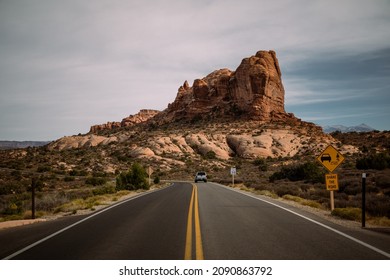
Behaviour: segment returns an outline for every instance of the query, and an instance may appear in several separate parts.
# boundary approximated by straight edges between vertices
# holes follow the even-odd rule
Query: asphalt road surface
[[[175,183],[169,187],[136,197],[88,216],[77,216],[0,231],[0,258],[5,259],[77,260],[82,259],[137,259],[142,260],[179,259],[300,259],[390,259],[390,235],[366,230],[344,228],[290,206],[265,198],[255,198],[213,183]]]

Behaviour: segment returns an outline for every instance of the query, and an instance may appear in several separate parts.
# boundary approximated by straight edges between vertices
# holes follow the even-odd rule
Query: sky
[[[220,0],[99,0],[93,1],[71,0],[0,0],[0,140],[28,140],[45,141],[89,131],[91,125],[120,120],[143,109],[165,109],[175,98],[179,87],[187,79],[191,86],[193,81],[221,68],[236,69],[243,58],[253,55],[259,50],[275,50],[280,64],[285,92],[285,109],[299,118],[321,125],[339,124],[349,126],[364,123],[378,130],[390,130],[390,0],[327,0],[323,1],[301,0]]]

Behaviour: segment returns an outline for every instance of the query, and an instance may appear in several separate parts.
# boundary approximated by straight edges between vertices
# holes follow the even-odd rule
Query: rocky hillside
[[[107,130],[111,130],[117,128],[129,127],[137,124],[145,122],[159,113],[160,111],[156,110],[152,110],[144,109],[138,113],[125,118],[120,122],[108,122],[105,124],[97,125],[93,125],[90,129],[90,133],[97,133],[100,131]]]
[[[168,163],[183,164],[188,157],[203,157],[227,160],[233,157],[249,158],[264,157],[290,157],[320,152],[328,143],[338,144],[332,136],[324,134],[321,128],[311,123],[303,122],[290,113],[286,113],[284,107],[285,90],[282,83],[280,66],[274,51],[259,51],[253,56],[244,59],[235,71],[227,69],[216,70],[203,78],[195,80],[191,87],[186,80],[179,88],[176,98],[164,111],[142,110],[137,114],[116,122],[92,126],[88,134],[61,138],[49,145],[49,150],[59,150],[100,146],[109,146],[113,149],[127,148],[126,155],[132,158],[151,158]],[[342,152],[356,152],[353,146],[339,147]]]

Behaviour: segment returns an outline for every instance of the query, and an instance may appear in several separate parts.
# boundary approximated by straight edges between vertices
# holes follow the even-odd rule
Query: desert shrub
[[[367,211],[370,215],[379,217],[386,216],[390,218],[390,209],[389,198],[385,196],[381,195],[371,194],[367,194],[366,197],[366,207]]]
[[[94,171],[92,174],[93,177],[106,177],[107,175],[108,174],[104,172]]]
[[[380,174],[375,177],[375,182],[377,187],[383,189],[390,188],[390,174]]]
[[[216,159],[216,153],[213,151],[208,151],[204,156],[205,159]]]
[[[17,193],[21,193],[25,191],[26,189],[26,188],[23,184],[23,183],[15,181],[11,181],[9,182],[5,182],[0,184],[0,195],[12,194]]]
[[[347,194],[348,195],[356,195],[359,193],[361,193],[361,186],[357,180],[353,178],[351,179],[343,179],[339,180],[339,190],[338,192]]]
[[[75,181],[75,178],[71,176],[65,176],[64,179],[65,182],[68,182]]]
[[[300,188],[296,186],[288,185],[282,186],[284,185],[276,187],[275,186],[274,192],[280,197],[284,197],[282,196],[289,195],[298,196],[300,193]]]
[[[89,185],[97,186],[100,185],[104,185],[107,181],[107,179],[103,177],[97,177],[94,176],[86,178],[85,183]]]
[[[354,220],[358,221],[361,220],[362,213],[360,208],[356,208],[348,207],[346,208],[335,208],[331,213],[331,215],[340,217],[341,218],[350,220]]]
[[[110,184],[107,184],[103,186],[92,190],[93,195],[97,195],[112,194],[116,192],[116,189],[114,185]]]
[[[54,209],[54,213],[63,212],[71,212],[74,214],[76,214],[78,210],[85,209],[90,209],[100,204],[99,200],[94,197],[88,197],[90,198],[83,199],[79,198],[73,200],[58,207]]]
[[[321,182],[319,183],[324,183],[324,173],[316,163],[311,162],[307,162],[299,165],[293,165],[283,166],[280,171],[276,172],[269,177],[270,182],[274,182],[274,181],[283,179],[287,179],[291,181],[298,181],[303,180],[307,182],[316,183]]]
[[[87,188],[83,188],[83,189],[74,190],[67,192],[61,193],[62,196],[66,197],[67,200],[73,200],[79,198],[81,198],[84,199],[94,195],[91,189]]]
[[[20,170],[13,170],[10,175],[16,180],[20,181],[22,178],[22,174]]]
[[[256,194],[267,196],[272,198],[277,199],[278,197],[275,193],[269,190],[258,190],[257,189]]]
[[[51,171],[51,167],[46,165],[42,165],[44,166],[38,166],[37,171],[38,172],[40,173],[47,172]]]
[[[116,189],[118,190],[122,190],[126,189],[129,190],[144,189],[148,189],[149,187],[147,177],[148,179],[148,176],[145,170],[140,164],[136,163],[134,163],[129,171],[120,173],[116,178]]]
[[[69,175],[72,176],[87,176],[88,174],[88,172],[84,170],[72,169],[74,170],[69,171]]]
[[[321,203],[326,202],[329,200],[329,192],[330,191],[326,190],[325,186],[324,186],[320,188],[317,187],[317,188],[310,189],[308,192],[308,197]]]
[[[361,170],[370,169],[382,170],[388,168],[390,168],[390,157],[388,153],[380,153],[376,154],[373,154],[357,159],[356,164],[356,168]]]
[[[267,161],[263,158],[256,158],[253,162],[254,165],[258,167],[260,171],[267,171],[268,169]]]
[[[45,194],[41,196],[36,198],[36,210],[39,211],[51,211],[53,210],[60,205],[66,203],[68,200],[64,196],[57,194]]]
[[[153,182],[155,183],[153,184],[159,184],[160,182],[160,178],[157,176],[155,177]]]

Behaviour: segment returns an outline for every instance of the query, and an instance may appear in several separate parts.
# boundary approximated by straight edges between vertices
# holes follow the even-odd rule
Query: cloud
[[[0,1],[0,117],[0,138],[27,140],[42,139],[43,135],[51,140],[62,135],[88,131],[90,125],[114,120],[118,120],[143,108],[164,109],[166,105],[174,100],[178,87],[187,79],[190,83],[195,79],[205,76],[213,70],[227,67],[235,71],[242,58],[255,54],[260,49],[275,49],[281,65],[286,92],[286,105],[299,113],[307,110],[298,105],[327,104],[330,99],[341,103],[357,99],[365,102],[364,95],[373,94],[384,103],[390,104],[384,95],[388,77],[390,28],[390,6],[388,1],[310,1],[306,0],[262,1],[255,0],[148,1],[135,0],[129,1],[110,0],[92,1],[57,1],[39,0],[33,1]]]

